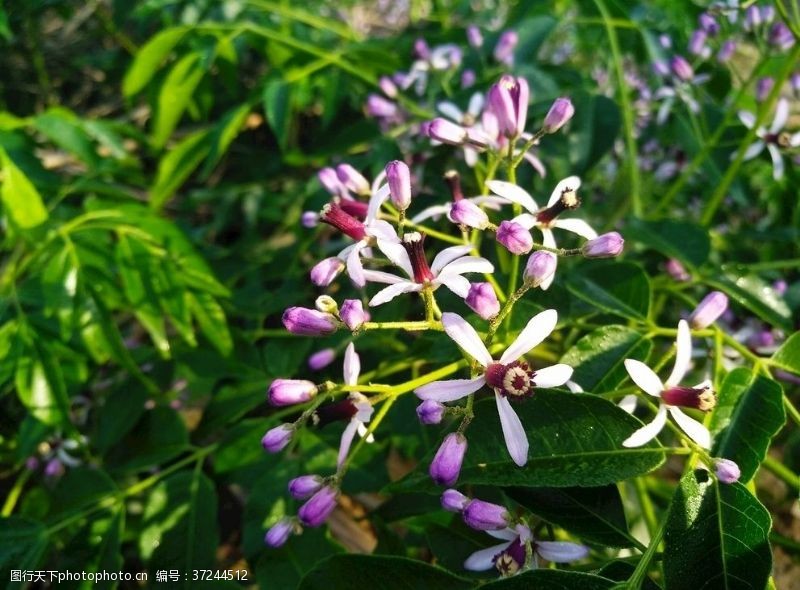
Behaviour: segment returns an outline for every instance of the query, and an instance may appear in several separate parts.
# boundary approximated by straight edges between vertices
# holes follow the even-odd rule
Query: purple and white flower
[[[771,157],[773,166],[773,178],[778,181],[784,176],[784,163],[781,150],[800,146],[800,132],[791,134],[784,129],[789,117],[789,103],[785,98],[781,98],[777,104],[775,116],[769,129],[762,127],[757,127],[756,134],[759,139],[748,147],[744,155],[744,161],[757,157],[766,147]],[[747,128],[752,129],[756,124],[756,118],[754,114],[746,111],[740,111],[738,114],[741,121]]]
[[[550,388],[565,384],[571,377],[573,369],[563,363],[533,371],[521,357],[547,338],[556,326],[558,313],[554,310],[546,310],[533,317],[511,345],[506,350],[498,360],[494,359],[472,326],[455,313],[444,313],[441,320],[448,336],[483,367],[483,374],[471,379],[460,379],[432,382],[416,389],[415,393],[423,400],[435,400],[443,403],[457,400],[477,391],[486,385],[494,390],[497,408],[508,452],[517,465],[523,466],[527,461],[529,443],[524,429],[509,400],[520,400],[532,396],[536,387]]]
[[[374,439],[371,434],[367,435],[367,428],[365,424],[369,422],[373,413],[373,408],[368,398],[359,392],[355,391],[350,393],[348,400],[353,407],[353,414],[341,437],[337,461],[337,467],[341,467],[348,453],[356,432],[362,437],[367,436],[366,440],[371,443]],[[353,343],[350,343],[345,352],[343,368],[344,380],[345,385],[357,386],[361,368],[359,355],[355,351]]]
[[[467,109],[464,111],[451,101],[445,101],[439,102],[436,106],[437,110],[443,115],[466,129],[471,129],[482,134],[482,130],[480,126],[480,116],[484,106],[484,94],[477,92],[472,95],[469,101]],[[468,166],[474,167],[478,160],[478,151],[473,147],[468,144],[464,144],[464,158]]]
[[[682,101],[694,113],[699,112],[700,107],[694,96],[694,91],[697,86],[708,81],[711,77],[706,74],[696,75],[693,69],[686,59],[680,56],[674,56],[670,62],[669,69],[664,75],[667,79],[664,84],[655,93],[655,98],[662,101],[655,121],[660,125],[666,121],[677,100]]]

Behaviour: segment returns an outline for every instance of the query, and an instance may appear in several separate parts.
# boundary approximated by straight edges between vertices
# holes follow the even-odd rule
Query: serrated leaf
[[[751,479],[765,457],[772,438],[782,427],[786,419],[781,386],[775,381],[763,376],[756,374],[745,368],[736,368],[727,375],[719,390],[717,405],[712,415],[710,429],[714,437],[713,456],[731,459],[737,463],[741,471],[741,482],[746,483]]]
[[[675,258],[690,266],[696,267],[702,265],[708,258],[711,246],[708,231],[700,226],[692,223],[668,219],[656,221],[647,221],[633,218],[626,229],[625,235],[631,243],[638,242],[656,250],[667,257]]]
[[[800,332],[796,332],[789,337],[774,354],[771,360],[773,364],[793,373],[800,375]]]
[[[189,27],[175,27],[162,30],[138,50],[132,64],[124,76],[122,87],[123,94],[128,98],[143,89],[151,79],[167,56],[188,31]]]
[[[706,279],[707,284],[724,292],[733,299],[757,315],[763,320],[772,325],[788,331],[793,331],[791,310],[783,299],[770,284],[759,277],[752,275],[737,276],[729,274],[723,274],[717,277]]]
[[[613,325],[599,328],[583,337],[561,357],[560,362],[573,367],[574,371],[571,380],[578,384],[586,390],[598,393],[612,391],[620,385],[628,376],[624,366],[624,360],[630,358],[642,361],[646,360],[652,348],[652,343],[637,331],[623,326]]]
[[[152,139],[153,145],[159,148],[164,146],[174,130],[187,107],[199,83],[205,74],[200,53],[194,52],[182,57],[173,67],[163,82],[159,94],[153,122]]]
[[[699,588],[722,588],[730,590],[764,590],[771,571],[772,559],[768,539],[771,522],[769,514],[756,498],[741,484],[720,484],[707,471],[699,470],[687,474],[682,478],[673,498],[667,519],[664,538],[665,548],[663,561],[666,587],[672,590],[695,590]]]
[[[647,317],[649,311],[651,295],[649,279],[642,269],[636,265],[624,262],[600,263],[582,267],[569,275],[566,288],[574,295],[601,310],[627,318],[643,320]]]
[[[0,196],[7,215],[15,225],[22,229],[29,229],[44,223],[48,218],[48,212],[38,191],[25,174],[15,164],[4,149],[0,148],[0,164],[2,164],[2,188],[0,188]]]

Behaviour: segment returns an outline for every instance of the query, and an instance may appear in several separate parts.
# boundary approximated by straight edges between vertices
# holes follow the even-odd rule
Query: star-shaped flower
[[[748,147],[744,156],[745,161],[754,158],[760,154],[765,147],[769,151],[773,165],[773,176],[775,180],[780,180],[784,174],[784,163],[781,150],[800,146],[800,131],[792,134],[784,130],[789,116],[789,102],[783,98],[778,101],[774,118],[769,130],[765,127],[757,127],[756,134],[759,139]],[[746,111],[740,111],[738,114],[741,121],[747,128],[752,129],[756,123],[755,115]]]

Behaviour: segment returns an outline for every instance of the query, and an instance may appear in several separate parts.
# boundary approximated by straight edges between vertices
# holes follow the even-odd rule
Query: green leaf
[[[545,569],[537,569],[496,581],[480,586],[481,590],[530,590],[539,588],[550,590],[607,590],[614,586],[615,582],[606,578],[586,573]]]
[[[42,355],[38,349],[33,351],[28,355],[20,358],[18,362],[15,377],[15,381],[18,397],[32,415],[41,422],[50,425],[62,425],[68,423],[69,401],[61,373],[58,364],[54,363],[48,352]]]
[[[289,132],[291,120],[291,88],[289,84],[281,79],[270,79],[265,85],[263,93],[264,106],[267,120],[282,150],[286,149],[289,139]]]
[[[136,382],[131,383],[127,381],[114,389],[105,399],[105,403],[98,409],[97,427],[93,440],[94,446],[102,453],[106,452],[131,430],[145,411],[145,403],[147,399],[146,391]]]
[[[323,529],[305,529],[302,535],[294,537],[281,548],[264,550],[264,524],[258,523],[257,542],[261,555],[255,563],[255,580],[269,580],[269,588],[282,589],[296,589],[304,575],[325,558],[342,551],[341,547],[337,545]],[[280,492],[285,496],[285,484]],[[254,500],[255,494],[251,494],[250,502]],[[245,525],[245,536],[246,538],[248,525]]]
[[[783,299],[774,289],[771,285],[759,277],[754,275],[737,276],[730,274],[722,274],[717,277],[706,279],[707,284],[724,292],[736,301],[757,315],[763,320],[788,332],[793,331],[791,310]]]
[[[139,540],[139,549],[144,560],[148,562],[149,576],[154,580],[156,570],[178,570],[181,574],[190,573],[185,576],[181,575],[181,583],[172,587],[192,588],[197,585],[190,574],[195,569],[215,569],[215,555],[219,542],[219,534],[217,520],[217,496],[213,483],[198,468],[188,472],[180,472],[163,480],[150,493],[143,513],[143,527]]]
[[[597,329],[583,337],[563,355],[560,361],[574,368],[572,380],[588,391],[601,393],[615,390],[628,376],[624,366],[624,360],[630,358],[642,361],[646,360],[652,348],[652,342],[635,330],[620,325],[611,325]]]
[[[150,192],[150,207],[156,210],[160,210],[207,155],[212,148],[206,140],[209,135],[210,130],[200,130],[186,136],[169,152],[160,160],[155,180]]]
[[[228,149],[233,141],[241,131],[248,116],[251,110],[251,104],[245,103],[225,114],[216,126],[212,129],[209,139],[211,144],[209,153],[200,175],[201,180],[207,180],[207,179]]]
[[[81,120],[73,113],[63,108],[53,108],[34,118],[34,127],[60,147],[76,156],[92,168],[98,167],[100,159],[90,138],[82,126]]]
[[[532,62],[536,62],[536,56],[541,46],[555,28],[557,21],[553,16],[539,16],[529,17],[516,23],[514,28],[518,35],[519,41],[514,53],[519,63]]]
[[[0,198],[8,216],[15,225],[22,229],[29,229],[44,223],[48,218],[48,212],[37,190],[25,174],[15,164],[4,149],[0,148],[0,162],[2,166],[3,177]]]
[[[572,533],[585,540],[594,542],[604,546],[621,547],[630,547],[636,544],[629,533],[621,498],[616,483],[600,487],[546,488],[511,488],[505,491],[511,498],[539,517]]]
[[[359,587],[386,590],[451,590],[468,589],[472,587],[472,583],[441,568],[423,562],[402,557],[376,556],[348,554],[333,556],[321,562],[303,577],[296,590],[351,590],[356,579]]]
[[[167,56],[188,31],[189,27],[175,27],[162,30],[152,38],[143,46],[137,52],[133,62],[124,77],[122,88],[124,96],[129,97],[143,89],[151,79]]]
[[[145,413],[128,435],[106,455],[106,466],[113,472],[123,472],[139,470],[165,462],[176,455],[186,450],[189,441],[185,425],[178,414],[168,407],[158,407]]]
[[[11,570],[36,570],[41,562],[49,543],[45,527],[42,523],[25,518],[17,517],[0,518],[0,576],[4,583],[8,583],[7,589],[27,587],[26,583],[10,583],[11,577]]]
[[[75,514],[104,498],[115,495],[119,490],[114,482],[107,473],[100,469],[79,466],[69,469],[59,481],[52,493],[53,499],[47,521],[53,520],[57,522]]]
[[[229,356],[233,349],[233,341],[228,326],[224,311],[221,306],[211,294],[200,292],[188,294],[189,307],[202,332],[213,346],[224,356]]]
[[[647,275],[639,266],[625,262],[608,262],[583,266],[569,275],[567,283],[568,290],[574,295],[601,310],[627,318],[645,320],[649,311],[651,296],[650,284]]]
[[[486,547],[489,540],[485,533],[472,529],[465,524],[458,514],[445,526],[435,523],[425,523],[425,537],[427,544],[436,560],[437,564],[453,572],[459,572],[464,571],[464,575],[475,575],[464,570],[463,564],[471,554]],[[440,505],[437,500],[437,505],[434,511],[440,509]],[[407,496],[402,494],[401,498]]]
[[[161,148],[165,145],[187,107],[199,83],[205,74],[201,61],[202,55],[198,52],[192,52],[181,58],[173,67],[167,76],[162,85],[159,93],[152,131],[152,141],[155,147]]]
[[[124,531],[125,512],[119,508],[114,511],[111,518],[93,519],[85,532],[84,539],[88,547],[88,553],[82,561],[81,566],[86,567],[88,571],[101,572],[121,571],[124,563],[121,551],[121,537]],[[117,588],[117,583],[112,580],[103,580],[93,581],[85,580],[77,587],[83,590],[96,590]]]
[[[647,221],[633,218],[626,228],[625,235],[630,244],[638,242],[657,251],[670,258],[675,258],[691,267],[697,267],[701,265],[708,259],[711,245],[707,230],[698,225],[687,222],[667,219],[656,221]]]
[[[621,114],[619,108],[615,102],[607,97],[600,95],[592,96],[584,92],[579,92],[571,98],[575,104],[575,114],[571,122],[570,133],[568,137],[570,158],[572,167],[576,174],[583,174],[598,162],[600,158],[612,148],[621,128]]]
[[[602,486],[651,471],[664,462],[663,451],[656,441],[635,449],[621,447],[621,442],[642,426],[640,422],[609,401],[591,394],[573,394],[539,389],[533,397],[514,406],[528,435],[530,450],[527,464],[520,468],[510,460],[504,441],[494,400],[486,400],[476,404],[475,417],[467,433],[469,445],[459,480],[459,484],[483,484],[495,486],[553,487]],[[427,471],[435,449],[433,449],[419,470],[389,486],[389,490],[439,492],[439,488],[432,483]]]
[[[673,498],[665,526],[665,549],[663,562],[666,586],[671,590],[695,590],[699,588],[715,588],[764,590],[771,571],[772,561],[768,537],[771,524],[769,513],[742,484],[719,484],[707,471],[699,470],[687,474],[682,478]]]
[[[774,354],[771,360],[773,364],[778,366],[787,371],[800,375],[800,332],[796,332],[788,338]]]
[[[737,463],[741,471],[741,480],[744,484],[750,480],[765,457],[772,438],[784,425],[786,418],[781,387],[776,381],[754,373],[745,368],[736,368],[727,375],[720,388],[717,405],[712,415],[710,429],[714,437],[714,445],[713,456],[731,459]]]

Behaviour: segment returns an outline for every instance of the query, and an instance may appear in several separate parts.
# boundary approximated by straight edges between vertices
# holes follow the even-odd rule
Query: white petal
[[[477,391],[485,384],[485,378],[481,376],[473,379],[461,379],[437,381],[424,385],[414,390],[415,394],[422,400],[431,400],[443,403],[457,400]]]
[[[507,205],[509,204],[507,200],[501,197],[488,195],[482,195],[465,199],[477,205],[483,205],[492,210],[500,210],[503,205]]]
[[[362,421],[361,423],[358,424],[357,431],[358,435],[362,438],[366,438],[366,443],[374,443],[374,438],[373,434],[367,434],[368,430]]]
[[[584,390],[578,383],[574,381],[568,380],[566,383],[567,388],[573,393],[582,393],[585,391]]]
[[[743,159],[748,160],[753,158],[760,154],[763,150],[765,146],[764,142],[760,141],[756,141],[747,148],[744,155]]]
[[[490,530],[484,531],[489,535],[493,537],[501,540],[512,541],[517,538],[518,534],[515,529],[509,528],[497,530]]]
[[[442,268],[451,262],[461,257],[467,255],[473,248],[472,244],[445,248],[435,256],[430,266],[431,271],[436,276]]]
[[[663,125],[668,118],[671,110],[674,104],[674,98],[667,98],[662,104],[658,111],[656,120],[658,125]]]
[[[426,208],[410,219],[411,223],[417,224],[430,218],[435,218],[442,215],[446,215],[450,211],[451,204],[450,203],[443,205],[437,205]]]
[[[790,136],[789,144],[793,147],[796,147],[800,146],[800,132],[797,132]]]
[[[483,366],[485,367],[492,363],[493,359],[475,330],[468,322],[455,313],[445,312],[442,316],[442,322],[446,333],[465,351]]]
[[[371,307],[379,306],[390,301],[401,294],[411,292],[416,292],[421,291],[422,285],[409,281],[405,281],[390,285],[381,290],[370,300],[368,305]]]
[[[371,194],[374,195],[385,181],[386,175],[385,169],[382,169],[378,175],[376,176],[371,185],[370,190]]]
[[[527,213],[523,213],[513,218],[511,221],[518,224],[529,230],[536,226],[537,220],[535,216],[531,214]]]
[[[484,571],[494,568],[494,557],[507,548],[511,544],[507,542],[474,552],[464,561],[464,569],[471,571]]]
[[[542,235],[542,241],[543,245],[549,248],[555,248],[557,247],[553,232],[549,229],[545,229],[541,229]],[[543,290],[547,290],[552,284],[556,276],[556,272],[558,263],[558,256],[555,257],[556,267],[553,273],[541,283],[540,288]]]
[[[643,446],[652,440],[663,428],[666,422],[667,414],[667,410],[666,406],[662,404],[659,409],[652,422],[638,429],[621,444],[625,447],[630,448]]]
[[[558,364],[541,369],[535,371],[534,382],[536,387],[545,388],[551,388],[563,385],[569,380],[573,372],[573,368],[565,364]]]
[[[360,374],[361,365],[360,364],[360,358],[354,349],[354,345],[352,342],[347,346],[344,358],[343,369],[345,385],[356,385]]]
[[[789,103],[785,98],[781,98],[777,104],[774,120],[770,128],[770,132],[777,134],[784,128],[787,122],[789,114]]]
[[[556,227],[569,231],[587,239],[593,239],[599,236],[597,232],[586,222],[581,219],[556,219],[553,224]]]
[[[670,413],[677,424],[690,438],[703,448],[708,449],[711,447],[711,436],[709,431],[704,425],[687,415],[679,408],[674,406],[669,408]]]
[[[348,274],[356,286],[361,287],[365,285],[366,280],[364,276],[364,271],[360,256],[361,249],[366,245],[362,242],[358,242],[346,257],[346,265]]]
[[[570,542],[555,542],[537,541],[535,544],[536,552],[543,558],[549,561],[557,563],[565,563],[585,558],[589,553],[588,547]]]
[[[454,293],[463,299],[466,299],[470,288],[470,282],[463,276],[455,274],[443,274],[433,280],[431,284],[438,285],[444,285]]]
[[[368,269],[364,269],[363,274],[365,279],[370,282],[389,284],[394,284],[404,282],[408,282],[408,279],[397,276],[386,272]]]
[[[767,147],[773,162],[773,177],[776,181],[782,178],[784,174],[784,163],[783,158],[778,147],[773,144],[768,144]]]
[[[672,371],[665,383],[666,388],[678,385],[683,379],[689,368],[691,360],[692,349],[691,334],[688,324],[685,320],[680,320],[678,326],[676,342],[676,352],[675,363]]]
[[[392,225],[388,222],[384,220],[373,220],[370,224],[365,226],[365,230],[367,235],[392,242],[397,243],[400,241]]]
[[[529,162],[529,163],[540,176],[543,179],[546,175],[546,170],[541,160],[532,153],[532,150],[528,150],[523,156],[524,159]]]
[[[340,467],[346,458],[358,427],[361,423],[359,420],[352,419],[348,424],[343,433],[341,438],[337,461],[337,467]]]
[[[519,418],[506,397],[496,393],[495,396],[498,412],[507,449],[513,461],[519,466],[524,466],[527,461],[529,445],[525,431]]]
[[[478,152],[473,148],[466,146],[463,149],[465,162],[470,168],[474,168],[478,161]]]
[[[618,407],[619,407],[627,413],[631,414],[635,411],[638,399],[635,394],[630,394],[623,397],[621,401],[618,403]]]
[[[530,194],[515,184],[509,182],[493,180],[486,184],[491,191],[513,203],[519,204],[529,211],[534,213],[538,210],[538,206]]]
[[[468,113],[475,117],[479,115],[483,108],[484,104],[484,95],[479,92],[475,92],[470,99],[468,107]]]
[[[738,111],[738,116],[743,125],[750,129],[754,127],[756,123],[756,118],[754,114],[750,112],[746,111]]]
[[[624,362],[625,367],[632,380],[644,391],[650,395],[656,397],[660,397],[664,387],[660,379],[647,365],[640,361],[633,359],[626,359]]]
[[[365,220],[365,224],[369,224],[375,219],[382,204],[389,198],[390,192],[389,185],[386,184],[374,192],[369,201],[367,214]]]
[[[563,192],[566,190],[570,190],[577,191],[581,185],[581,179],[577,176],[571,176],[561,180],[554,189],[548,202],[548,207],[550,207],[559,201]]]
[[[463,114],[460,108],[452,102],[446,101],[442,101],[437,104],[436,107],[441,114],[457,123],[461,123],[463,118]]]
[[[407,252],[402,244],[390,242],[382,239],[378,239],[377,242],[378,247],[389,260],[403,270],[409,277],[413,277],[413,269]]]
[[[506,364],[510,363],[520,358],[548,337],[555,328],[558,317],[556,310],[550,309],[539,313],[530,320],[511,345],[506,350],[501,357],[500,362]]]
[[[434,274],[445,275],[459,275],[467,273],[491,273],[495,270],[491,262],[483,258],[474,256],[464,256],[449,263],[442,268],[440,272],[435,271],[431,268]]]

